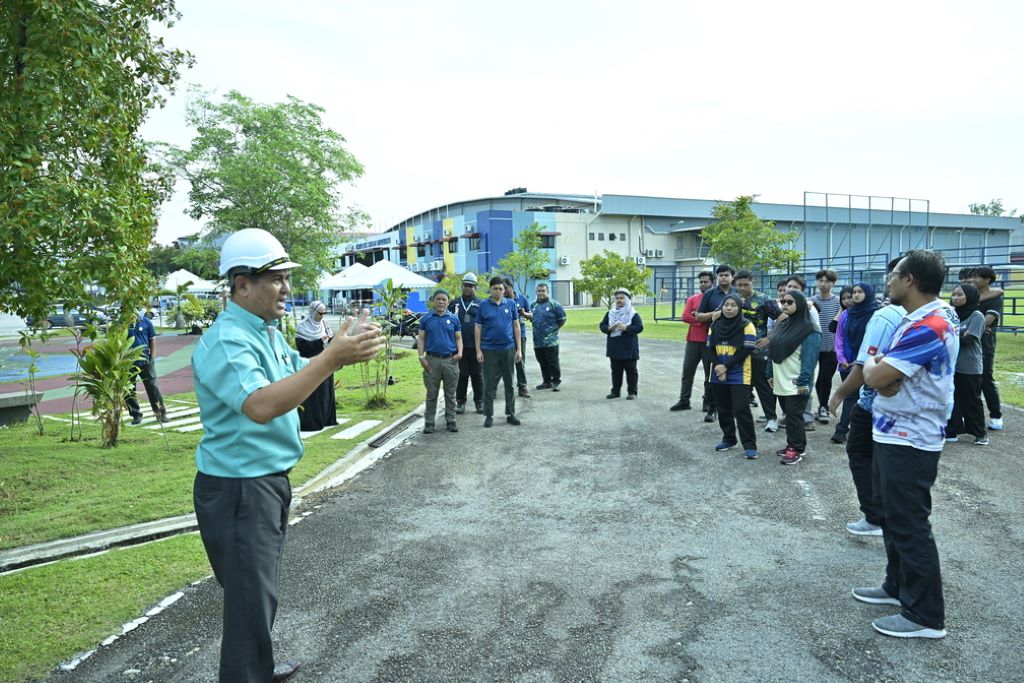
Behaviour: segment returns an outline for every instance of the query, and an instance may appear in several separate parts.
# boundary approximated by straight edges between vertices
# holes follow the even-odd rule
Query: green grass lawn
[[[1024,335],[1014,335],[1000,332],[997,342],[994,374],[1000,393],[1002,401],[1020,407],[1024,407]]]
[[[644,324],[644,330],[641,334],[641,343],[644,338],[667,340],[685,342],[688,325],[680,321],[671,321],[667,320],[655,321],[653,305],[641,305],[635,307]],[[562,330],[569,332],[581,332],[601,334],[599,325],[607,309],[601,308],[588,307],[567,309],[567,320]],[[671,307],[659,304],[658,311],[659,316],[668,316],[671,312]]]
[[[86,417],[82,441],[69,442],[68,424],[44,419],[45,435],[39,436],[32,422],[0,430],[0,548],[8,548],[192,512],[192,483],[195,473],[194,455],[200,432],[184,433],[168,430],[166,444],[160,430],[122,427],[122,442],[115,448],[106,449],[99,447],[100,427]],[[345,369],[335,377],[342,381],[338,391],[339,413],[350,417],[352,424],[365,419],[382,420],[381,428],[395,421],[424,399],[420,368],[413,351],[402,349],[391,370],[398,383],[388,389],[391,406],[370,411],[363,407],[366,401],[357,369]],[[305,440],[305,456],[292,472],[292,485],[299,485],[351,450],[357,440],[332,440],[328,434]],[[194,393],[179,397],[194,401]]]
[[[94,648],[107,636],[120,632],[122,624],[136,619],[166,596],[211,573],[202,544],[197,534],[186,534],[150,544],[114,550],[98,555],[25,570],[0,577],[0,681],[7,683],[41,679],[55,666],[81,652]]]

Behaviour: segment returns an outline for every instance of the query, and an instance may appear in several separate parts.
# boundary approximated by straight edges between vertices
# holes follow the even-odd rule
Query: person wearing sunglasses
[[[788,290],[781,299],[780,306],[786,317],[776,324],[769,346],[769,357],[772,361],[766,367],[773,390],[785,415],[787,446],[778,451],[783,465],[791,465],[799,463],[806,453],[806,431],[803,412],[814,381],[817,368],[821,334],[814,326],[808,314],[808,302],[803,293],[797,290]]]

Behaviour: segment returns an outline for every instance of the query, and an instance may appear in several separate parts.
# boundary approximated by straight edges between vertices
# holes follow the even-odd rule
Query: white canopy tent
[[[328,274],[320,280],[319,287],[321,291],[339,291],[353,288],[347,284],[347,281],[368,269],[364,264],[356,262],[339,272],[332,275]]]
[[[405,289],[427,289],[436,287],[437,283],[419,275],[390,261],[382,260],[365,270],[353,276],[345,281],[345,289],[369,289],[379,285],[388,279],[392,280],[393,285]]]
[[[192,282],[187,288],[187,292],[198,293],[210,293],[220,291],[219,284],[204,279],[185,269],[181,269],[168,275],[163,284],[163,288],[167,290],[175,290],[180,286],[186,283]]]

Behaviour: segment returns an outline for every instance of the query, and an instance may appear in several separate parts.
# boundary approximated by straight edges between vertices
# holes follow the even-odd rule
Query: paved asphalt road
[[[605,401],[608,383],[602,336],[576,334],[563,339],[564,391],[539,393],[521,404],[522,427],[482,428],[478,415],[462,418],[460,434],[419,435],[355,480],[319,500],[315,513],[290,529],[283,565],[281,602],[275,634],[278,656],[304,662],[296,682],[486,681],[549,682],[589,681],[815,681],[1021,681],[1022,677],[1024,542],[1024,463],[1019,412],[1008,415],[1008,431],[994,434],[990,448],[958,445],[946,449],[934,495],[934,522],[945,575],[949,636],[943,641],[900,641],[875,634],[868,622],[893,608],[865,606],[849,597],[852,586],[879,584],[885,563],[880,539],[852,537],[843,525],[859,516],[844,453],[822,428],[810,436],[811,454],[797,467],[781,467],[773,454],[783,437],[763,435],[761,460],[746,461],[738,450],[716,455],[717,426],[701,423],[699,413],[668,413],[678,387],[681,345],[642,340],[640,399]],[[52,681],[212,681],[216,677],[221,596],[217,583],[207,580],[162,614],[93,656],[72,674],[54,674]],[[533,358],[527,363],[532,383],[538,379]]]

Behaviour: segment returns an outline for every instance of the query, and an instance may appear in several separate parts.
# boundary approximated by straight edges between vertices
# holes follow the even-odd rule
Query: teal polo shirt
[[[254,391],[293,374],[307,364],[286,342],[277,327],[277,321],[268,323],[230,300],[226,309],[200,339],[193,354],[192,363],[196,391],[204,433],[196,452],[197,469],[207,475],[230,478],[250,478],[286,471],[292,468],[304,453],[300,437],[298,409],[293,410],[262,425],[246,417],[242,410],[243,403]],[[273,329],[273,343],[267,329]]]

